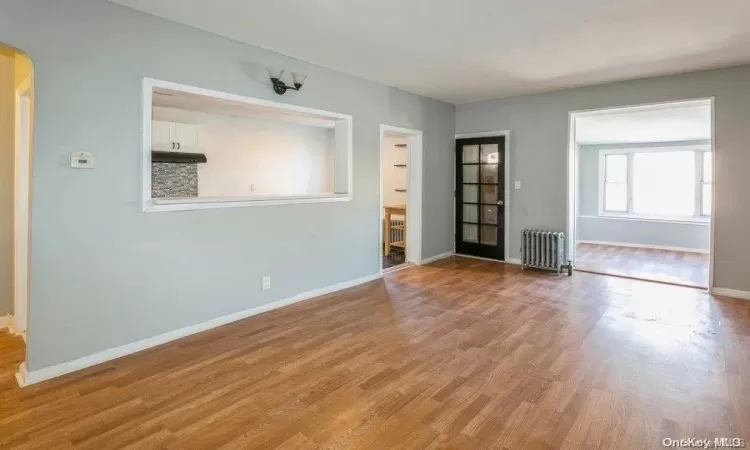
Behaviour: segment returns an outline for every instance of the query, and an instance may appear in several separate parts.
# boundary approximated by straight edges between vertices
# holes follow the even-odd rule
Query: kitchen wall
[[[35,156],[33,161],[30,323],[28,337],[28,368],[33,371],[313,290],[379,273],[379,199],[380,123],[424,131],[423,255],[424,259],[453,249],[453,144],[455,129],[454,106],[297,60],[98,0],[0,0],[0,41],[26,52],[34,64],[36,95]],[[151,78],[353,115],[354,184],[353,201],[346,202],[150,213],[141,212],[142,77]],[[266,65],[309,74],[302,91],[280,97],[273,92],[265,70]],[[90,150],[97,161],[95,170],[74,170],[69,167],[70,153]],[[271,276],[273,289],[260,290],[262,276]]]
[[[587,145],[579,145],[578,162],[578,207],[577,240],[674,247],[704,251],[708,251],[710,239],[710,226],[706,223],[671,222],[611,218],[613,217],[598,217],[599,203],[599,151],[605,149],[639,148],[656,147],[674,147],[704,145],[710,148],[710,140],[670,142]]]
[[[0,317],[12,314],[14,307],[14,177],[15,155],[15,59],[13,53],[0,49]]]
[[[750,101],[750,65],[732,68],[645,79],[461,105],[456,107],[456,132],[463,133],[511,129],[510,148],[511,180],[521,180],[523,189],[510,192],[510,240],[511,257],[520,259],[520,235],[523,228],[542,228],[565,230],[567,218],[567,150],[569,139],[569,112],[640,104],[715,97],[715,225],[714,236],[715,267],[714,286],[750,292],[750,240],[746,239],[747,225],[750,221],[750,208],[743,207],[750,196],[750,185],[747,174],[750,164],[748,112]]]
[[[334,129],[285,123],[253,118],[212,114],[169,108],[155,107],[153,111],[154,119],[195,125],[199,127],[199,149],[207,156],[207,163],[197,165],[198,197],[232,197],[252,195],[290,195],[332,193],[334,171]]]

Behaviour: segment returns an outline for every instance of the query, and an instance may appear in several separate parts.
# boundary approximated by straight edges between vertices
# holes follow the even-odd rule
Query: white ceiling
[[[673,141],[702,140],[711,139],[711,107],[709,101],[697,101],[663,106],[636,107],[620,109],[613,113],[601,113],[576,118],[576,141],[581,144],[624,143],[663,142]]]
[[[746,0],[386,0],[295,0],[269,1],[205,0],[110,0],[117,3],[201,29],[384,84],[453,103],[461,103],[635,78],[750,63],[750,1]],[[310,78],[307,85],[314,86],[315,80]]]

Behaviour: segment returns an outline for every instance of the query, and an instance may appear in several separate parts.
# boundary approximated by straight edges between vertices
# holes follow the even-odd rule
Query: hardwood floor
[[[566,278],[504,264],[453,257],[428,266],[407,268],[378,281],[254,317],[55,380],[19,390],[10,377],[21,357],[23,341],[3,334],[0,341],[0,448],[201,448],[295,448],[628,449],[658,449],[664,437],[750,437],[750,302],[710,297],[699,290],[582,273]]]
[[[700,253],[604,245],[577,243],[576,267],[584,270],[656,281],[702,287],[708,287],[709,255]]]

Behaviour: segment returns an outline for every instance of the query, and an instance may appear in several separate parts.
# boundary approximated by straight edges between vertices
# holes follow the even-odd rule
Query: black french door
[[[458,139],[456,143],[456,253],[501,260],[504,260],[505,208],[504,202],[505,196],[505,145],[504,136],[493,137]]]

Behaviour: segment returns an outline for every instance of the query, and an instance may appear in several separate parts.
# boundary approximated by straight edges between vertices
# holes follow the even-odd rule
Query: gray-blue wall
[[[598,241],[629,244],[674,247],[707,251],[710,243],[710,227],[708,223],[668,222],[598,217],[599,186],[599,150],[610,149],[656,147],[678,147],[688,145],[705,145],[710,147],[710,140],[703,141],[692,141],[628,144],[580,145],[578,155],[578,204],[577,239],[585,241]]]
[[[454,106],[367,81],[98,0],[0,0],[0,41],[28,53],[36,68],[36,118],[32,194],[31,291],[27,365],[35,370],[326,286],[378,273],[379,267],[379,124],[385,124],[423,130],[424,136],[423,258],[453,250],[453,176]],[[141,210],[141,77],[147,77],[353,115],[354,198],[351,202],[220,209],[145,214]],[[270,65],[310,74],[303,90],[280,97],[273,93],[264,67]],[[68,168],[71,152],[91,151],[96,159],[96,170],[85,171]],[[271,275],[273,288],[261,293],[261,276]]]

